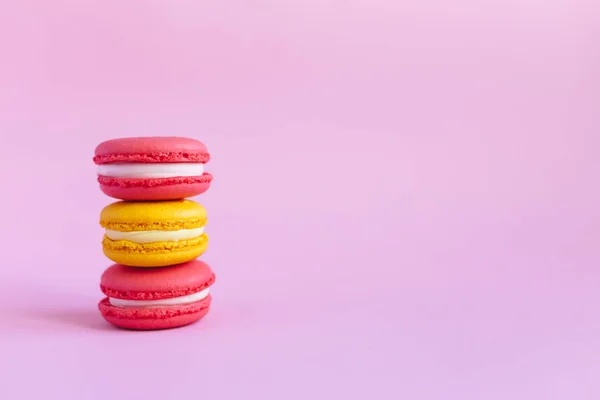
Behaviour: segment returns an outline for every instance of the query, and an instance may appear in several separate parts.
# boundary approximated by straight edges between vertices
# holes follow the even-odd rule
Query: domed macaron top
[[[95,150],[94,162],[98,165],[112,163],[205,163],[209,161],[210,157],[206,146],[201,142],[194,139],[182,137],[131,137],[129,138],[120,138],[106,141],[98,145]]]
[[[101,211],[100,218],[100,222],[101,226],[107,229],[121,231],[170,230],[191,229],[201,227],[205,225],[207,221],[207,213],[205,208],[200,204],[190,200],[185,199],[178,200],[155,202],[129,202],[123,201],[113,203],[107,206]]]
[[[128,267],[118,264],[114,264],[103,273],[100,286],[103,293],[109,297],[113,298],[131,300],[156,300],[187,296],[205,290],[215,282],[215,274],[207,264],[196,259],[185,263],[161,268],[136,268]]]

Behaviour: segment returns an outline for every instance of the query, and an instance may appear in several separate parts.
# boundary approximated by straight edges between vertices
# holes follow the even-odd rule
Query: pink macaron
[[[209,266],[205,263],[196,259],[182,264],[160,268],[137,268],[114,264],[102,274],[100,288],[107,297],[100,301],[98,307],[105,320],[118,327],[136,330],[152,330],[173,328],[191,324],[199,320],[208,313],[212,298],[209,292],[209,288],[215,281],[215,275]]]
[[[108,196],[122,200],[139,200],[143,201],[164,200],[175,200],[198,195],[205,192],[209,187],[212,180],[212,175],[204,171],[204,166],[209,161],[210,156],[205,145],[195,139],[179,137],[133,137],[109,140],[102,143],[96,147],[94,161],[98,166],[97,172],[101,190]]]

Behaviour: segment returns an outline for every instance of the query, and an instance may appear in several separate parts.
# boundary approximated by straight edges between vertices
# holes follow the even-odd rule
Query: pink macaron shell
[[[95,150],[94,162],[98,164],[132,162],[139,163],[171,163],[198,162],[205,163],[209,161],[210,156],[205,145],[201,142],[195,139],[180,137],[133,137],[129,138],[122,138],[106,141],[98,145]]]
[[[110,304],[107,297],[99,302],[98,307],[104,319],[111,324],[120,328],[135,330],[154,330],[175,328],[180,327],[194,323],[200,320],[208,313],[212,299],[210,295],[208,297],[198,302],[179,306],[172,306],[148,308],[126,308],[116,307]]]
[[[159,178],[151,179],[136,179],[116,178],[100,176],[98,178],[102,192],[111,197],[122,200],[141,201],[175,200],[197,196],[205,192],[209,189],[212,179],[212,175],[208,173],[204,173],[201,177],[194,177]]]
[[[115,264],[106,269],[101,278],[100,287],[103,293],[109,297],[131,300],[155,300],[189,295],[205,289],[215,283],[215,274],[207,264],[200,260],[196,259],[188,262],[167,267],[147,268],[136,268]]]

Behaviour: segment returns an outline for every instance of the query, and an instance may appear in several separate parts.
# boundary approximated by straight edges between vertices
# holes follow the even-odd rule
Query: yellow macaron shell
[[[103,209],[100,216],[100,222],[101,226],[107,229],[126,232],[133,231],[156,230],[174,230],[198,228],[204,226],[207,221],[207,216],[205,208],[199,204],[190,200],[178,200],[176,201],[148,202],[126,202],[122,201],[111,204]]]
[[[204,227],[207,221],[206,210],[199,204],[189,200],[158,202],[116,202],[104,208],[101,213],[100,224],[108,230],[124,232],[143,231],[173,231],[199,228]],[[128,240],[114,240],[105,235],[103,241],[103,251],[107,257],[118,264],[141,267],[160,267],[182,263],[196,258],[206,251],[208,244],[208,236],[204,233],[199,236],[183,240],[164,241],[147,243],[139,243]]]
[[[178,264],[193,260],[203,254],[206,250],[208,246],[208,236],[204,234],[200,237],[188,240],[173,242],[159,242],[144,244],[140,244],[124,240],[114,241],[105,236],[103,242],[103,251],[106,256],[116,263],[128,266],[141,267],[160,267]]]

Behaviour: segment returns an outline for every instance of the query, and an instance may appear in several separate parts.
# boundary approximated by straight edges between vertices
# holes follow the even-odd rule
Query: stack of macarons
[[[118,327],[143,330],[172,328],[190,324],[199,320],[208,312],[211,303],[210,288],[216,276],[207,264],[197,259],[208,247],[208,237],[204,231],[208,216],[203,206],[187,198],[203,194],[209,187],[213,176],[203,170],[210,157],[206,146],[197,140],[178,137],[138,137],[109,140],[96,147],[94,161],[97,165],[99,187],[105,194],[119,200],[102,209],[99,222],[105,230],[102,246],[104,254],[115,263],[102,274],[100,288],[106,296],[99,304],[100,313],[110,323]]]

